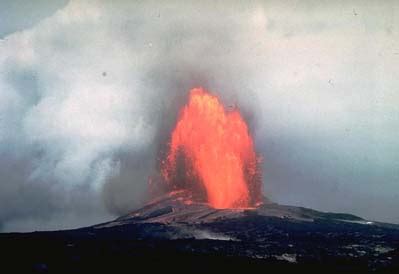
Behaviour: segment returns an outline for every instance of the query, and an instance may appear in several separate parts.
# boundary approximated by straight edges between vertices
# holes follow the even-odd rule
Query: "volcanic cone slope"
[[[112,270],[133,267],[143,267],[149,270],[156,270],[159,265],[172,269],[176,272],[191,271],[201,273],[212,271],[220,268],[226,271],[242,268],[247,271],[260,268],[266,271],[275,271],[339,272],[343,271],[360,272],[377,271],[399,273],[399,225],[369,221],[353,215],[338,213],[327,213],[301,207],[279,205],[266,200],[256,208],[215,209],[204,203],[194,202],[191,196],[186,191],[175,191],[152,201],[142,208],[109,222],[79,229],[50,232],[0,234],[0,245],[3,251],[3,267],[15,270],[46,272],[84,272],[96,270]],[[19,258],[19,264],[13,264],[11,258]]]

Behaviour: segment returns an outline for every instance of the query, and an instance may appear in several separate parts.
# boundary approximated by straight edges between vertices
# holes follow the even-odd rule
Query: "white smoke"
[[[87,192],[93,208],[101,212],[103,195],[108,206],[117,212],[132,208],[145,198],[145,184],[155,164],[161,136],[158,129],[171,122],[179,105],[177,94],[183,94],[193,85],[206,84],[210,86],[225,85],[217,79],[222,74],[248,72],[249,64],[241,60],[228,60],[253,51],[238,43],[237,38],[253,39],[251,28],[252,9],[243,12],[244,18],[233,18],[233,10],[227,10],[226,19],[220,20],[219,14],[224,10],[222,6],[218,7],[210,18],[214,24],[209,25],[202,13],[193,9],[187,14],[182,12],[185,7],[173,4],[169,5],[128,3],[122,1],[114,5],[104,1],[71,1],[67,6],[30,29],[7,36],[0,44],[0,111],[2,118],[0,122],[0,148],[4,161],[20,163],[18,159],[26,159],[29,164],[23,175],[11,181],[4,181],[1,186],[7,195],[18,196],[11,185],[19,184],[27,189],[38,188],[36,195],[39,201],[48,194],[52,197],[60,197],[50,201],[37,202],[38,209],[33,211],[22,208],[21,203],[12,203],[0,211],[0,218],[5,221],[27,215],[31,218],[50,215],[48,202],[56,213],[60,209],[75,211],[76,192]],[[130,162],[126,168],[120,159],[124,157]],[[235,66],[225,66],[226,61],[234,62]],[[111,181],[102,195],[106,180]],[[127,169],[127,175],[121,174],[121,168]],[[220,30],[230,28],[226,33]],[[166,119],[164,113],[171,113]]]

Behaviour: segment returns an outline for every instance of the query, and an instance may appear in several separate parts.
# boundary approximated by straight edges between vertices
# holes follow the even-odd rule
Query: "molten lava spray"
[[[247,125],[238,110],[226,111],[217,97],[208,93],[203,88],[196,88],[191,90],[188,104],[182,110],[175,128],[172,134],[167,156],[162,165],[162,174],[170,189],[175,190],[181,188],[200,193],[203,190],[203,197],[199,197],[206,201],[214,208],[226,208],[251,207],[261,202],[261,176],[259,167],[259,158],[255,152],[252,138],[249,133]]]

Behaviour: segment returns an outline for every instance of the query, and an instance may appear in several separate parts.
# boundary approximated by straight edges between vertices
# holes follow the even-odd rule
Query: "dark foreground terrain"
[[[224,272],[242,270],[248,273],[255,270],[267,273],[302,271],[306,273],[332,273],[336,272],[359,273],[369,272],[384,273],[399,273],[399,226],[395,225],[371,222],[349,214],[321,213],[310,209],[266,203],[257,209],[234,209],[220,210],[212,209],[204,204],[192,203],[178,192],[153,202],[139,210],[111,222],[81,229],[51,232],[17,233],[0,234],[0,273],[97,273],[105,271],[111,273],[125,272],[134,273],[141,273],[145,271],[167,271],[193,273]]]

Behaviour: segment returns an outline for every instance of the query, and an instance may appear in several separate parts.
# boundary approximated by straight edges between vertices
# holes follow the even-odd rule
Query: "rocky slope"
[[[279,205],[266,200],[258,208],[232,209],[214,209],[203,203],[194,203],[186,192],[178,191],[155,200],[138,210],[110,222],[74,230],[48,232],[0,234],[0,245],[3,261],[3,268],[28,272],[80,272],[112,270],[128,268],[134,272],[143,267],[149,270],[154,270],[161,265],[166,270],[171,269],[175,272],[208,272],[221,268],[225,271],[242,269],[248,271],[260,268],[263,271],[277,271],[338,272],[344,271],[357,272],[367,272],[371,271],[399,273],[399,226],[369,221],[349,214],[327,213],[300,207]],[[14,258],[18,258],[18,263],[13,263]]]

